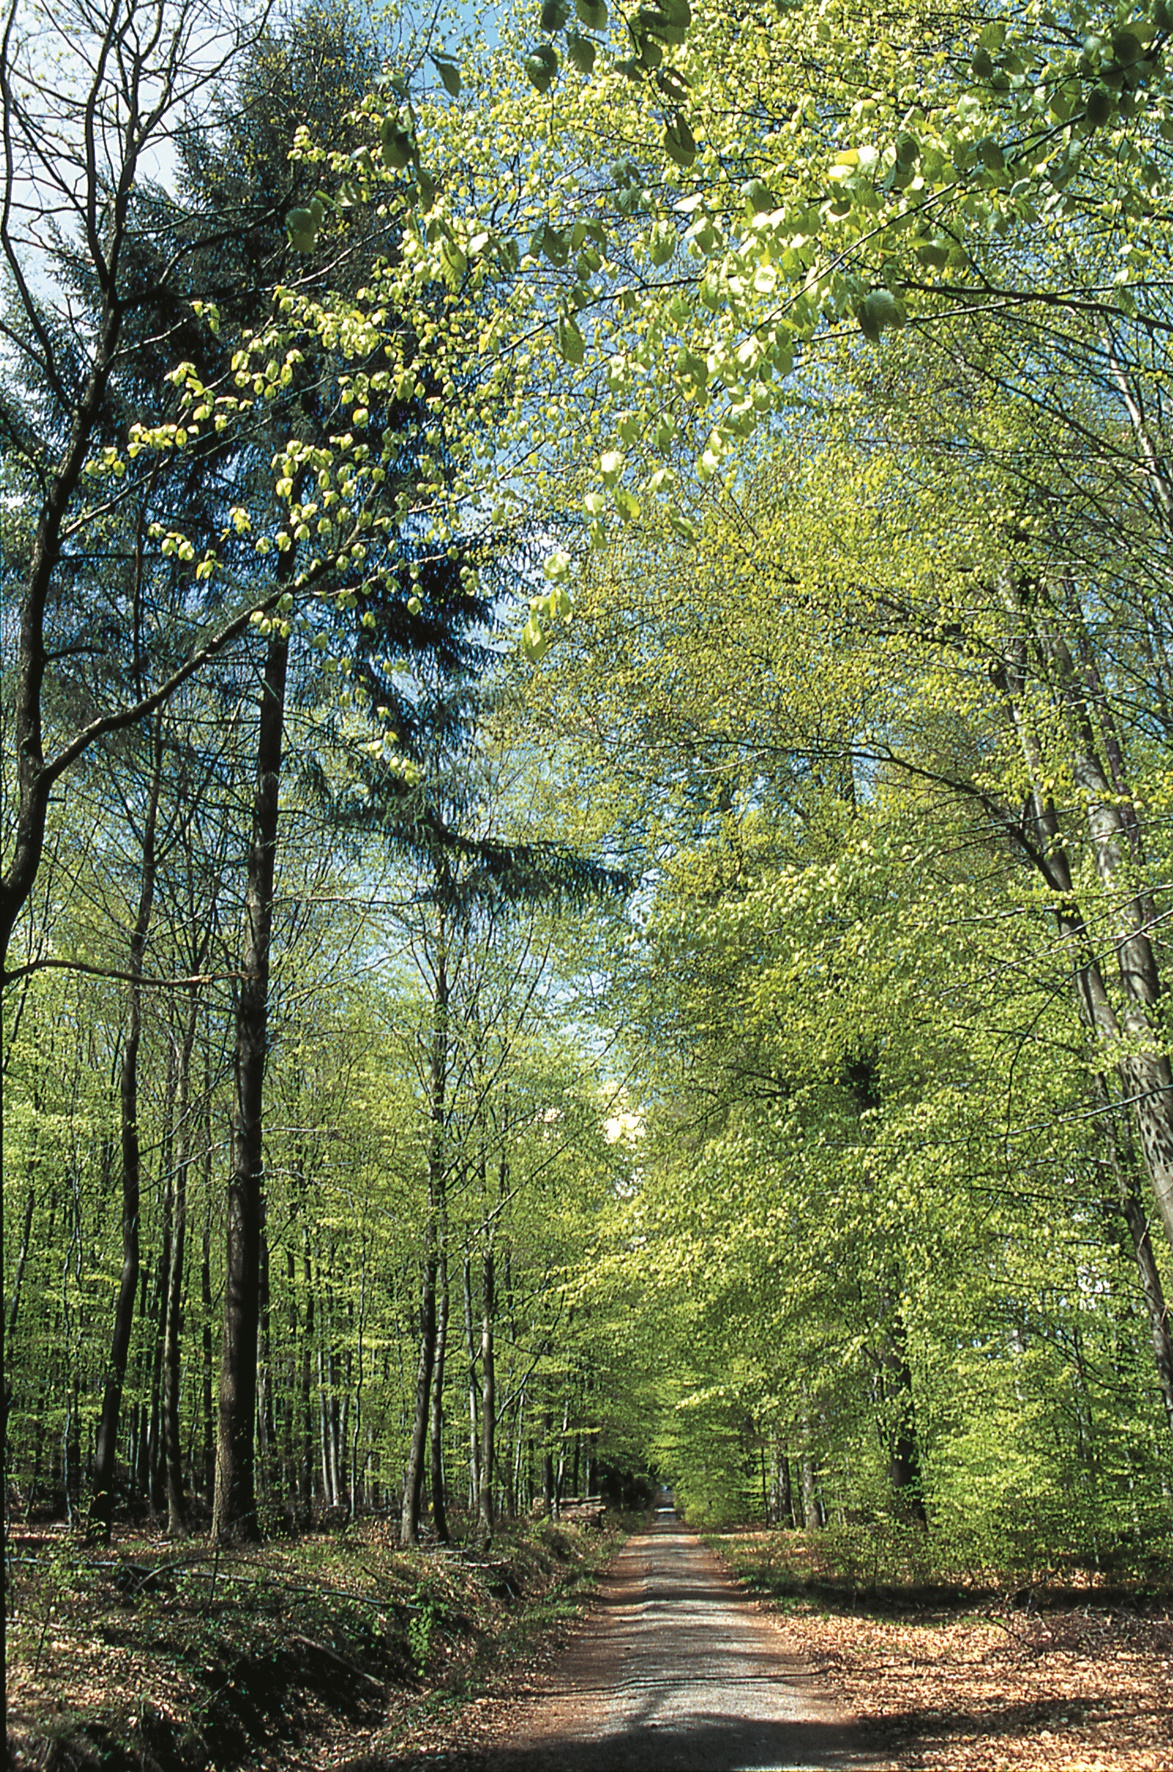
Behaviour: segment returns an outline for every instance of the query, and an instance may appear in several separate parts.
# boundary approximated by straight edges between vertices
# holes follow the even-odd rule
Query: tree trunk
[[[203,1431],[202,1475],[204,1496],[210,1501],[213,1492],[215,1467],[215,1426],[213,1404],[213,1375],[214,1357],[212,1318],[211,1261],[212,1202],[209,1191],[204,1221],[201,1252],[200,1291],[203,1318],[201,1340],[201,1411]]]
[[[1159,1031],[1161,980],[1149,932],[1152,908],[1124,879],[1127,854],[1140,846],[1134,810],[1122,783],[1113,785],[1099,759],[1089,708],[1069,651],[1063,640],[1056,640],[1052,647],[1075,731],[1074,779],[1085,797],[1087,823],[1098,875],[1107,895],[1118,894],[1117,922],[1113,941],[1122,1000],[1118,1021],[1129,1050],[1117,1064],[1130,1101],[1166,1238],[1173,1247],[1173,1071]]]
[[[1156,1370],[1167,1425],[1173,1433],[1173,1338],[1168,1307],[1151,1239],[1150,1228],[1137,1181],[1135,1160],[1127,1120],[1115,1108],[1106,1076],[1100,1075],[1096,1078],[1097,1093],[1105,1109],[1104,1132],[1107,1143],[1109,1164],[1116,1183],[1121,1213],[1128,1231],[1147,1317]],[[1116,1130],[1121,1134],[1122,1149],[1117,1146]]]
[[[1054,675],[1059,699],[1067,718],[1072,748],[1066,761],[1085,800],[1087,827],[1098,876],[1108,896],[1119,894],[1114,945],[1122,1004],[1118,1013],[1106,991],[1094,941],[1074,894],[1073,873],[1053,804],[1044,787],[1049,773],[1038,739],[1025,714],[1026,651],[1021,632],[1012,642],[1001,678],[1009,715],[1027,766],[1035,840],[1030,846],[1031,860],[1060,899],[1055,915],[1061,932],[1074,948],[1077,995],[1086,1020],[1096,1031],[1119,1076],[1125,1100],[1130,1104],[1166,1239],[1173,1247],[1173,1069],[1158,1030],[1161,983],[1151,942],[1144,894],[1135,892],[1123,877],[1124,849],[1136,856],[1141,840],[1134,807],[1122,777],[1123,757],[1118,757],[1114,784],[1100,761],[1091,708],[1067,643],[1052,631],[1037,636],[1037,654]],[[1005,586],[1006,608],[1024,628],[1027,620],[1017,588]]]
[[[791,1529],[796,1525],[789,1455],[781,1447],[775,1446],[773,1488],[775,1523],[786,1529]]]
[[[437,1263],[434,1222],[430,1215],[426,1230],[421,1293],[419,1345],[412,1432],[404,1483],[403,1506],[400,1533],[400,1545],[405,1548],[418,1544],[431,1394],[431,1386],[436,1340],[436,1285]]]
[[[883,1395],[889,1411],[886,1429],[888,1440],[888,1475],[899,1513],[923,1525],[927,1523],[916,1421],[912,1374],[907,1357],[906,1334],[898,1309],[894,1308],[891,1323],[885,1332],[881,1363]]]
[[[162,1243],[156,1270],[155,1291],[151,1315],[152,1328],[151,1370],[146,1465],[149,1504],[153,1518],[161,1517],[165,1503],[163,1420],[164,1361],[168,1285],[172,1262],[174,1199],[174,1177],[169,1172],[164,1190]],[[171,1073],[168,1080],[168,1124],[174,1111],[173,1087],[175,1079]],[[164,1165],[170,1169],[171,1141],[169,1136],[163,1147]]]
[[[434,949],[432,1038],[429,1068],[429,1117],[428,1184],[420,1320],[420,1343],[412,1433],[406,1471],[400,1541],[404,1547],[418,1543],[437,1340],[437,1277],[444,1233],[447,1158],[446,1143],[449,993],[445,880],[442,872],[435,883],[439,905]]]
[[[314,1458],[313,1361],[312,1353],[315,1333],[315,1302],[313,1290],[312,1256],[310,1232],[308,1226],[303,1231],[303,1267],[306,1299],[302,1343],[301,1383],[303,1444],[301,1464],[305,1513],[307,1521],[312,1517],[315,1462]]]
[[[570,1391],[568,1382],[564,1392],[561,1430],[558,1446],[558,1454],[555,1473],[553,1518],[558,1517],[565,1488],[566,1454],[570,1414]]]
[[[19,1318],[19,1312],[24,1275],[30,1246],[35,1206],[35,1185],[30,1184],[26,1198],[19,1249],[13,1278],[11,1304],[9,1308],[7,1324],[7,1342],[10,1348],[14,1339]],[[5,1378],[6,1400],[10,1396]]]
[[[255,1443],[255,1481],[260,1497],[267,1501],[272,1492],[273,1424],[272,1420],[271,1331],[269,1256],[265,1217],[265,1204],[262,1196],[258,1287],[259,1305],[256,1438]]]
[[[180,1536],[186,1530],[186,1508],[182,1464],[180,1405],[182,1317],[187,1215],[187,1176],[192,1157],[193,1137],[189,1126],[190,1066],[199,1006],[193,1001],[183,1034],[177,1088],[178,1154],[175,1182],[170,1273],[167,1286],[164,1361],[163,1432],[168,1524],[167,1531],[170,1536]]]
[[[483,1265],[481,1349],[481,1448],[478,1495],[478,1537],[485,1548],[491,1543],[495,1522],[493,1492],[495,1472],[496,1395],[494,1341],[495,1289],[493,1244],[490,1237],[486,1244]]]
[[[544,1411],[542,1417],[543,1448],[542,1459],[542,1504],[543,1512],[548,1518],[553,1516],[555,1504],[555,1486],[554,1463],[552,1446],[553,1420],[552,1412],[548,1406]]]
[[[252,835],[248,863],[241,979],[237,1001],[230,1177],[228,1192],[224,1312],[212,1536],[215,1543],[252,1540],[258,1536],[254,1460],[261,1244],[263,1213],[263,1089],[267,1050],[268,991],[288,643],[277,626],[268,645],[261,700]],[[281,556],[291,572],[294,549]]]
[[[157,863],[155,838],[162,768],[156,733],[154,763],[143,830],[140,896],[131,942],[126,1022],[120,1076],[120,1122],[122,1169],[122,1265],[94,1459],[93,1490],[88,1529],[101,1539],[109,1536],[113,1512],[113,1484],[120,1412],[140,1270],[140,1240],[141,1153],[138,1120],[138,1061],[141,1038],[141,983],[147,937],[152,913]]]
[[[479,1451],[478,1410],[477,1355],[474,1336],[471,1271],[471,1254],[466,1253],[463,1261],[462,1274],[464,1314],[466,1344],[469,1427],[469,1500],[470,1512],[475,1512],[478,1504],[480,1455]]]
[[[805,1530],[809,1532],[819,1529],[822,1524],[822,1511],[818,1496],[815,1462],[811,1454],[804,1453],[801,1463],[802,1489],[802,1499]]]
[[[443,1393],[446,1347],[449,1317],[449,1291],[446,1253],[441,1248],[438,1269],[439,1285],[435,1356],[432,1386],[431,1433],[431,1476],[433,1521],[438,1542],[446,1544],[451,1540],[446,1516],[443,1449]]]

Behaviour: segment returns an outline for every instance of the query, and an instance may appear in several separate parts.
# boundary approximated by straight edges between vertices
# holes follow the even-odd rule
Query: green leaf
[[[290,243],[296,251],[307,252],[313,251],[320,222],[310,208],[295,208],[288,213],[285,222],[285,230]]]
[[[591,74],[595,66],[597,47],[593,39],[577,33],[569,33],[566,40],[567,57],[572,66],[579,72],[585,75]]]
[[[903,326],[904,316],[895,296],[887,288],[880,288],[872,291],[867,298],[866,305],[881,328]]]
[[[649,255],[653,264],[658,267],[664,265],[673,257],[677,242],[676,230],[670,222],[657,223],[649,242]]]
[[[601,32],[607,28],[608,20],[608,10],[605,0],[575,0],[575,8],[578,18],[588,29]]]
[[[532,85],[541,93],[547,92],[558,73],[558,56],[550,44],[541,44],[524,61],[524,70]]]
[[[380,127],[383,161],[390,169],[402,169],[407,167],[416,154],[411,132],[403,126],[396,117],[386,116]]]
[[[1096,86],[1088,94],[1086,102],[1085,115],[1088,126],[1092,131],[1101,127],[1110,119],[1113,108],[1113,96],[1108,89],[1102,86]]]
[[[585,342],[582,333],[572,318],[564,318],[559,322],[557,330],[557,346],[564,360],[573,365],[581,364],[584,358]]]
[[[547,260],[558,268],[565,265],[569,255],[569,244],[566,234],[547,222],[538,231],[535,240],[538,249]]]
[[[521,639],[521,652],[528,662],[535,664],[541,660],[549,649],[550,641],[535,618],[532,614],[523,628]]]
[[[697,150],[696,143],[688,123],[681,113],[677,113],[664,129],[664,145],[671,159],[680,167],[689,167],[695,159]]]
[[[549,32],[559,31],[564,27],[569,16],[569,7],[566,0],[545,0],[540,12],[540,25],[542,30]]]
[[[433,55],[431,59],[447,92],[453,97],[458,97],[461,90],[461,76],[459,66],[452,60],[446,56]]]
[[[643,32],[652,33],[662,42],[669,45],[678,44],[684,41],[691,18],[691,9],[686,0],[660,0],[657,5],[640,8],[632,22],[633,35]]]

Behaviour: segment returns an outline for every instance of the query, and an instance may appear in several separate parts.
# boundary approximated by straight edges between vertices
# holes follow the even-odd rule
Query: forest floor
[[[309,1769],[376,1755],[383,1762],[421,1725],[433,1730],[470,1701],[494,1667],[518,1668],[577,1614],[623,1534],[618,1522],[598,1527],[522,1523],[500,1532],[491,1553],[454,1550],[398,1551],[388,1528],[368,1522],[343,1530],[270,1541],[260,1548],[213,1554],[202,1540],[178,1542],[145,1530],[120,1530],[110,1548],[88,1546],[64,1529],[17,1530],[12,1534],[9,1645],[10,1762],[15,1767],[50,1772],[208,1772],[208,1768]]]
[[[1008,1772],[1022,1768],[1087,1772],[1169,1772],[1173,1765],[1173,1595],[1128,1588],[1034,1586],[1005,1592],[862,1585],[835,1574],[804,1534],[746,1530],[709,1539],[749,1590],[761,1597],[780,1628],[785,1647],[828,1684],[883,1751],[884,1763],[896,1769],[949,1768],[961,1772]]]
[[[10,1694],[13,1766],[48,1772],[201,1772],[245,1768],[268,1772],[505,1765],[521,1738],[540,1748],[532,1710],[562,1688],[598,1612],[576,1625],[622,1531],[535,1523],[506,1531],[488,1556],[471,1551],[398,1552],[387,1528],[371,1523],[214,1556],[200,1540],[177,1543],[144,1531],[121,1532],[110,1549],[89,1548],[61,1529],[17,1531],[13,1538]],[[1169,1772],[1173,1765],[1173,1606],[1168,1593],[1044,1586],[1005,1592],[873,1585],[844,1578],[802,1533],[745,1531],[712,1538],[776,1636],[777,1652],[814,1701],[857,1730],[869,1763],[902,1772],[949,1768],[962,1772]]]

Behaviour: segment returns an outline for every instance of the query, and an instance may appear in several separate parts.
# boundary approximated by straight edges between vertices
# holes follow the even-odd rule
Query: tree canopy
[[[1168,1012],[1173,605],[1168,401],[1173,110],[1167,6],[771,4],[527,2],[478,35],[460,15],[262,10],[232,24],[195,3],[40,12],[13,0],[0,65],[6,110],[0,393],[4,554],[5,1281],[10,1507],[111,1528],[143,1511],[224,1537],[388,1510],[403,1537],[490,1539],[501,1517],[601,1490],[634,1501],[665,1480],[698,1518],[761,1517],[850,1546],[868,1532],[929,1570],[1151,1567],[1169,1556],[1173,1094]]]

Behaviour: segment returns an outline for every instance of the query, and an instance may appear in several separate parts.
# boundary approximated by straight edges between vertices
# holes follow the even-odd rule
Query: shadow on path
[[[340,1772],[449,1772],[777,1772],[810,1767],[835,1772],[856,1768],[882,1768],[883,1761],[846,1744],[844,1726],[823,1722],[749,1723],[745,1718],[707,1715],[691,1718],[686,1726],[657,1727],[639,1724],[600,1740],[523,1745],[513,1742],[507,1746],[387,1759],[374,1758],[348,1763]]]

